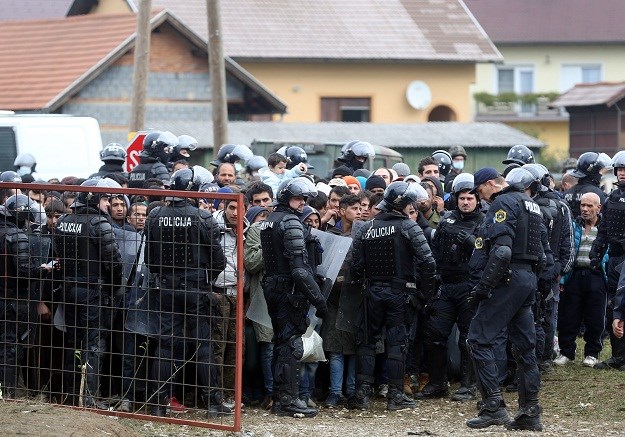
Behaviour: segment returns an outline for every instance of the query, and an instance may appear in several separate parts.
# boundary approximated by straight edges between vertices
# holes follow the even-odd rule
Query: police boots
[[[475,400],[477,391],[475,379],[475,375],[472,361],[467,351],[461,351],[461,384],[452,397],[452,401],[466,401]]]
[[[274,413],[279,416],[302,417],[315,417],[319,413],[317,409],[308,407],[306,402],[298,398],[285,393],[280,395],[279,401],[274,404],[275,408],[273,410]]]
[[[347,400],[346,405],[347,409],[370,410],[370,399],[371,387],[364,384],[356,390]]]
[[[542,428],[541,418],[542,408],[539,404],[538,406],[537,399],[535,405],[528,405],[518,410],[513,420],[505,425],[508,430],[542,431],[543,427]]]
[[[465,424],[470,428],[479,429],[495,425],[507,425],[510,421],[509,415],[505,408],[505,403],[500,392],[493,393],[485,400],[480,405],[478,417],[468,420]]]
[[[407,409],[411,409],[416,408],[416,404],[414,400],[406,396],[403,392],[404,391],[399,389],[394,385],[389,391],[388,395],[387,408],[390,411],[397,411]]]
[[[415,399],[420,400],[433,399],[445,397],[449,395],[449,385],[447,381],[447,358],[444,345],[435,342],[432,346],[428,346],[426,350],[428,352],[429,362],[429,382],[424,386],[422,390],[415,395]]]

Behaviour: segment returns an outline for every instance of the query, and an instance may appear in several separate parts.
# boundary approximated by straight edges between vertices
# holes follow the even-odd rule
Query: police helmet
[[[617,174],[617,169],[620,168],[625,168],[625,151],[621,150],[615,154],[612,160],[612,165],[615,177]]]
[[[466,160],[467,156],[466,152],[464,148],[465,147],[463,147],[459,145],[454,145],[450,147],[449,152],[449,153],[452,158],[452,159],[458,156],[463,156]]]
[[[446,151],[442,150],[438,150],[433,152],[431,156],[438,162],[439,168],[439,173],[443,176],[448,175],[451,170],[452,166],[452,156]]]
[[[18,173],[14,171],[5,171],[0,174],[0,182],[10,182],[21,183],[22,179]]]
[[[590,152],[585,152],[579,157],[576,168],[571,174],[578,178],[583,178],[587,176],[599,176],[601,170],[610,166],[611,162],[609,156],[604,153]]]
[[[100,159],[104,162],[125,162],[127,154],[123,146],[117,143],[109,143],[100,153]]]
[[[461,173],[454,178],[452,184],[452,194],[457,195],[464,191],[469,191],[473,190],[474,186],[474,176],[469,173]]]
[[[373,160],[375,156],[375,152],[373,147],[370,143],[358,140],[347,142],[341,149],[341,155],[336,159],[339,161],[347,164],[354,169],[359,169],[363,167],[365,162],[369,159]],[[357,157],[362,159],[362,161],[356,159]]]
[[[302,147],[294,146],[283,146],[276,152],[286,157],[287,161],[286,166],[287,169],[291,169],[301,163],[307,164],[307,166],[309,168],[315,168],[307,163],[307,154]]]
[[[505,178],[510,172],[512,170],[516,168],[521,168],[522,165],[518,163],[515,162],[507,164],[502,173],[502,174],[504,177]]]
[[[535,163],[531,164],[527,164],[520,167],[527,170],[535,177],[540,181],[541,185],[539,191],[548,191],[548,187],[550,186],[550,176],[549,172],[547,168],[541,164]]]
[[[247,161],[246,165],[246,169],[248,173],[251,173],[260,170],[260,169],[268,166],[268,163],[266,159],[262,156],[258,155],[255,155]]]
[[[218,166],[222,163],[229,163],[233,164],[239,161],[243,161],[245,162],[250,159],[253,155],[253,153],[249,147],[245,145],[241,144],[225,144],[220,147],[218,152],[217,159],[212,161],[210,165]]]
[[[424,188],[419,184],[409,184],[403,181],[396,181],[387,186],[384,192],[383,199],[377,206],[378,209],[385,210],[391,210],[402,211],[405,207],[414,202],[423,201],[428,199],[428,195]]]
[[[283,181],[278,188],[276,197],[277,203],[287,206],[289,206],[289,202],[292,197],[300,196],[306,199],[317,196],[317,189],[309,177],[301,176]]]
[[[505,179],[509,186],[513,189],[517,191],[523,191],[529,188],[533,194],[538,192],[540,186],[540,182],[539,178],[526,169],[522,168],[513,168],[508,174]]]
[[[111,193],[106,193],[78,192],[77,196],[70,208],[90,206],[98,208],[101,198],[106,198],[111,197]],[[79,186],[84,187],[94,187],[121,188],[120,184],[109,178],[96,179],[92,178],[85,181]]]
[[[183,150],[194,151],[198,146],[198,141],[193,137],[189,135],[181,135],[178,137],[178,141],[177,150]]]
[[[43,215],[44,219],[42,219],[42,210],[39,204],[31,200],[28,196],[21,194],[17,194],[9,197],[5,202],[3,212],[5,216],[13,218],[18,225],[21,226],[28,221],[33,223],[42,224],[45,220],[45,212]]]
[[[195,164],[192,168],[194,172],[194,183],[199,186],[203,184],[212,183],[214,180],[214,176],[210,171],[203,167]]]
[[[185,168],[177,170],[171,177],[170,182],[170,190],[189,191],[196,191],[199,189],[199,185],[194,182],[194,170],[191,168]]]
[[[520,145],[515,145],[509,149],[506,159],[501,162],[504,164],[508,164],[515,163],[521,166],[525,164],[530,164],[535,162],[534,155],[533,153],[527,146],[519,144]]]
[[[160,131],[149,131],[145,136],[143,140],[143,150],[147,152],[151,151],[152,144],[157,140],[161,133]]]

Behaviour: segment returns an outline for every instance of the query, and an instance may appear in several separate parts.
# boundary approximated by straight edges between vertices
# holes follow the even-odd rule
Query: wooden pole
[[[213,136],[213,156],[216,157],[219,149],[222,144],[227,143],[228,134],[227,129],[228,118],[225,73],[225,65],[223,51],[220,9],[220,0],[207,0],[208,30],[208,47],[209,69],[211,85],[211,93]]]
[[[139,0],[138,4],[139,8],[137,16],[137,26],[134,53],[134,64],[132,90],[131,113],[129,128],[129,132],[136,132],[145,128],[145,115],[147,84],[149,69],[150,39],[151,33],[150,21],[151,7],[151,0]]]

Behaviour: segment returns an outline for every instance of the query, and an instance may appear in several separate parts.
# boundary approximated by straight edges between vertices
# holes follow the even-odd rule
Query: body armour
[[[209,213],[196,207],[185,201],[181,201],[170,205],[156,208],[150,213],[146,223],[147,253],[146,257],[151,273],[159,273],[163,275],[183,274],[190,278],[193,269],[197,271],[193,274],[198,277],[198,269],[217,267],[211,265],[211,252],[217,249],[221,249],[219,245],[217,224]]]
[[[456,209],[445,215],[441,221],[433,238],[432,247],[438,270],[442,275],[449,274],[456,276],[468,274],[468,263],[473,252],[473,246],[464,246],[457,241],[457,236],[461,231],[465,231],[473,235],[477,235],[477,230],[483,220],[484,214],[478,211],[467,215],[463,215]]]
[[[484,220],[486,224],[485,237],[490,240],[491,244],[500,237],[511,240],[512,258],[511,262],[536,263],[542,259],[544,253],[542,244],[541,233],[542,216],[539,205],[524,193],[510,190],[497,196],[488,211]]]
[[[80,213],[68,214],[61,216],[56,225],[54,236],[55,246],[60,259],[64,277],[83,281],[96,282],[101,276],[100,254],[98,238],[105,238],[103,233],[107,234],[109,238],[114,239],[112,228],[109,222],[94,209],[89,208],[87,214]],[[95,237],[101,235],[103,237]]]
[[[30,263],[31,259],[30,257],[28,236],[21,229],[8,223],[0,228],[0,275],[3,279],[3,286],[1,298],[15,298],[17,291],[27,292],[29,283]]]
[[[367,279],[389,281],[395,278],[411,281],[415,281],[417,275],[414,257],[407,239],[403,234],[413,228],[419,227],[406,217],[382,212],[373,220],[365,228],[361,236],[365,257],[365,270]]]
[[[147,156],[142,156],[140,159],[140,164],[133,168],[129,175],[128,188],[143,188],[145,181],[151,178],[156,178],[165,182],[169,182],[170,176],[166,166],[155,158]]]
[[[607,243],[614,245],[619,245],[623,242],[625,235],[625,189],[619,188],[615,188],[611,193],[602,208],[604,226],[606,227]]]
[[[287,276],[291,276],[291,271],[289,259],[285,257],[284,251],[285,247],[284,234],[284,224],[288,221],[295,225],[294,220],[300,223],[299,219],[293,214],[281,208],[277,208],[277,210],[270,213],[266,220],[260,223],[260,229],[261,245],[263,254],[264,266],[266,276],[282,275]]]

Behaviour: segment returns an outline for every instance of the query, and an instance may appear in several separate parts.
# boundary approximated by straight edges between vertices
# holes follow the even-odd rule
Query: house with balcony
[[[547,146],[542,153],[544,161],[553,165],[569,156],[569,115],[563,106],[552,108],[550,104],[558,96],[580,83],[616,82],[625,80],[625,28],[622,24],[622,18],[625,14],[625,3],[621,0],[522,0],[463,0],[467,6],[503,55],[504,62],[499,64],[479,64],[476,69],[476,82],[473,88],[475,121],[495,121],[504,122],[542,140]]]

